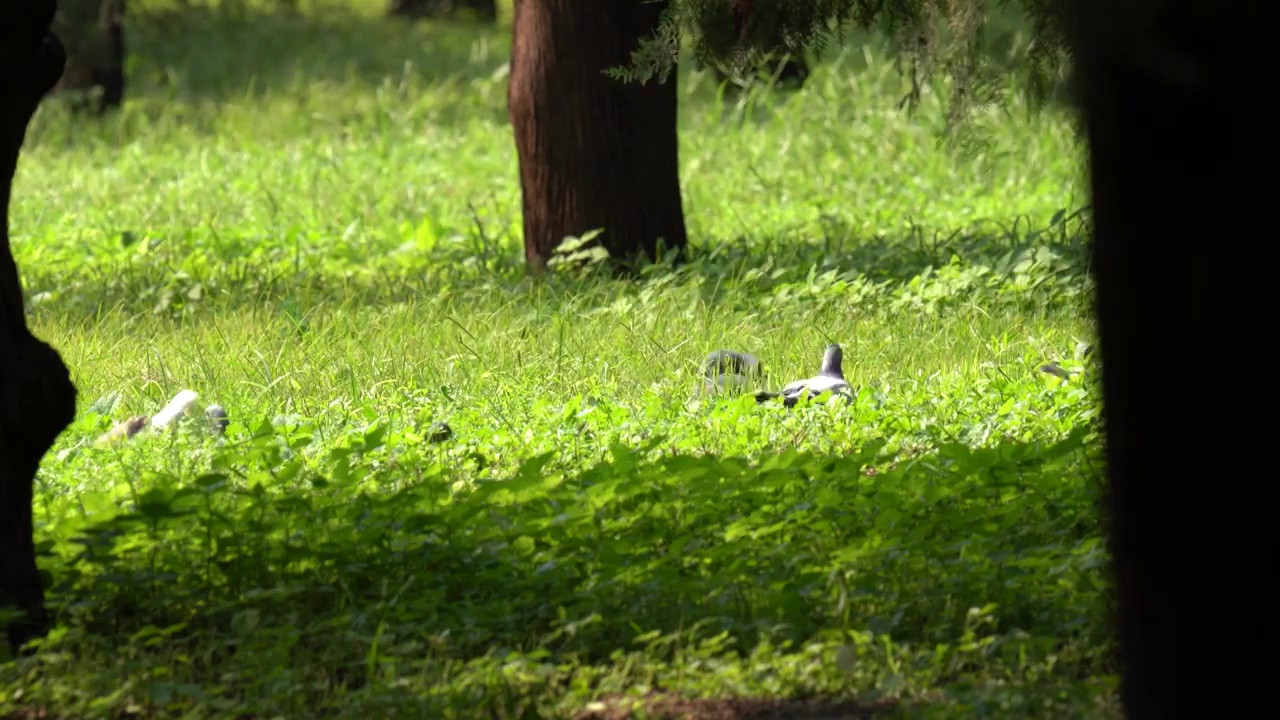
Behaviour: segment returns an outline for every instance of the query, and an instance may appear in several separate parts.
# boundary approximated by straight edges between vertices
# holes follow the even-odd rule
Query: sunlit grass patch
[[[962,716],[1091,716],[1113,711],[1102,540],[1097,517],[1096,367],[1072,354],[1091,334],[1078,155],[1064,117],[987,118],[990,144],[966,155],[936,143],[942,112],[928,101],[915,117],[896,110],[901,84],[877,47],[837,49],[800,92],[725,109],[699,72],[682,74],[681,163],[694,260],[626,282],[589,275],[531,279],[523,273],[515,150],[505,118],[506,31],[382,22],[372,6],[291,16],[136,16],[130,101],[121,116],[81,127],[52,102],[38,116],[16,181],[12,225],[35,329],[63,352],[81,391],[80,414],[41,466],[36,530],[59,624],[40,657],[0,664],[0,712],[40,706],[70,717],[131,710],[144,716],[510,716],[529,708],[565,718],[602,698],[663,692],[712,697],[850,696],[918,702],[914,711]],[[841,343],[855,402],[782,407],[694,396],[703,356],[718,347],[750,351],[765,360],[773,387],[814,373],[827,342]],[[116,447],[92,443],[114,420],[155,411],[182,387],[229,409],[227,436],[142,434]],[[1066,382],[1038,369],[1052,359],[1079,373]],[[437,422],[448,422],[454,436],[434,442]]]

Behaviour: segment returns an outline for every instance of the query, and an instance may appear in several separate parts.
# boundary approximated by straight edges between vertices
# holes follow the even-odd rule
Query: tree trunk
[[[1273,483],[1274,397],[1270,345],[1275,313],[1275,239],[1262,226],[1274,201],[1273,168],[1277,142],[1269,113],[1250,103],[1264,100],[1271,70],[1270,24],[1261,3],[1118,3],[1105,0],[1081,0],[1073,34],[1079,96],[1089,143],[1096,236],[1094,252],[1110,499],[1110,545],[1117,591],[1123,703],[1129,720],[1270,716],[1274,702],[1265,689],[1274,676],[1275,507],[1261,495]]]
[[[27,125],[40,101],[62,74],[65,56],[58,38],[48,32],[54,11],[53,0],[14,0],[0,16],[0,201],[4,206],[0,221],[0,606],[14,606],[25,614],[25,618],[7,628],[9,643],[15,648],[41,631],[45,621],[42,584],[37,569],[32,533],[32,498],[34,477],[42,457],[74,417],[76,394],[67,369],[56,351],[29,333],[18,272],[9,244],[8,211],[12,181]]]
[[[125,52],[123,26],[126,0],[62,0],[54,25],[54,31],[63,43],[68,57],[62,77],[51,92],[58,93],[69,91],[87,94],[100,89],[101,93],[96,103],[86,97],[75,100],[71,106],[77,110],[91,109],[99,114],[110,108],[117,108],[122,104],[125,84],[124,70]]]
[[[420,19],[454,14],[460,11],[471,11],[477,19],[495,23],[497,16],[496,0],[392,0],[387,13],[392,16],[413,19]]]
[[[640,39],[655,30],[666,2],[579,2],[575,0],[516,0],[508,100],[518,157],[523,199],[523,219],[526,262],[534,272],[543,270],[562,239],[603,228],[599,240],[620,270],[642,257],[657,258],[660,243],[679,257],[687,245],[679,180],[675,68],[665,82],[627,83],[605,76],[604,69],[627,64]]]

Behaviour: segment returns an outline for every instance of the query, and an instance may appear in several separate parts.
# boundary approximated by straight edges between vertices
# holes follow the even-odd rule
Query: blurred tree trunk
[[[1262,228],[1276,188],[1265,179],[1278,146],[1269,113],[1250,103],[1268,85],[1271,24],[1261,3],[1151,1],[1133,4],[1081,0],[1072,30],[1079,96],[1089,143],[1096,236],[1094,253],[1110,497],[1110,540],[1117,591],[1123,701],[1130,720],[1269,716],[1273,702],[1265,690],[1274,673],[1276,543],[1273,505],[1259,497],[1277,469],[1268,446],[1275,438],[1270,343],[1275,314],[1275,240]]]
[[[392,0],[387,13],[392,16],[413,19],[419,19],[449,15],[469,11],[478,19],[494,23],[497,18],[496,0]]]
[[[45,453],[74,416],[76,392],[58,352],[32,335],[26,324],[24,302],[18,271],[10,249],[8,217],[12,180],[27,126],[39,103],[62,73],[65,57],[59,40],[48,32],[54,11],[53,0],[14,0],[0,12],[0,203],[4,207],[0,220],[0,606],[15,607],[24,613],[24,619],[7,627],[9,643],[15,647],[40,632],[44,627],[43,588],[37,569],[32,533],[32,500],[34,476]]]
[[[605,76],[604,69],[627,64],[640,39],[655,29],[666,2],[577,2],[573,0],[516,0],[508,100],[518,157],[523,199],[523,219],[526,262],[533,271],[543,271],[554,250],[566,236],[577,236],[603,227],[599,241],[609,252],[617,269],[627,269],[639,257],[656,258],[660,242],[679,257],[688,245],[679,182],[675,69],[666,82],[627,83]]]
[[[125,51],[123,32],[123,19],[125,11],[125,0],[60,0],[53,29],[65,47],[67,58],[65,69],[53,92],[73,91],[87,96],[95,91],[102,93],[95,101],[81,99],[72,105],[79,110],[92,108],[99,113],[122,105],[125,83],[124,71]]]

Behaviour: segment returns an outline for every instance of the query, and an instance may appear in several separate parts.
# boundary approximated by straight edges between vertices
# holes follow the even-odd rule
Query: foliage
[[[872,36],[883,35],[893,39],[891,48],[911,87],[901,100],[910,110],[918,107],[924,88],[939,79],[949,85],[949,128],[974,109],[992,105],[1007,107],[1011,104],[1010,87],[1017,87],[1030,110],[1059,95],[1071,56],[1064,32],[1068,21],[1064,4],[1056,0],[928,0],[671,0],[658,29],[634,52],[629,66],[608,69],[613,76],[630,81],[664,78],[679,58],[684,36],[691,38],[692,58],[699,66],[722,65],[736,72],[753,69],[770,56],[823,51],[832,39],[843,43],[850,29]],[[1016,68],[1022,82],[1010,84],[1010,68]],[[1011,26],[1023,31],[1024,37],[1013,39]],[[993,42],[1006,51],[993,57]]]
[[[926,94],[914,122],[893,110],[901,85],[881,45],[828,59],[799,95],[748,94],[726,108],[699,71],[682,74],[682,166],[695,260],[677,271],[657,266],[627,283],[582,270],[533,281],[522,272],[518,181],[504,110],[505,36],[452,25],[383,23],[381,2],[357,12],[134,15],[129,104],[100,125],[77,125],[56,100],[40,110],[17,176],[12,223],[33,323],[68,359],[83,397],[78,418],[43,463],[36,496],[37,538],[60,625],[33,659],[0,658],[0,716],[39,708],[56,717],[513,717],[566,717],[602,697],[663,689],[704,696],[836,694],[905,699],[927,717],[1115,717],[1098,498],[1095,369],[1069,359],[1076,341],[1090,336],[1078,159],[1066,121],[1051,114],[1020,122],[986,115],[994,141],[981,155],[958,157],[928,141],[945,120],[943,105]],[[694,395],[698,361],[718,346],[759,353],[776,384],[811,373],[827,340],[842,342],[857,402],[784,409]],[[227,438],[141,435],[116,448],[91,443],[117,419],[157,409],[182,386],[229,409]],[[1049,358],[1080,374],[1067,383],[1036,369]],[[445,420],[454,438],[430,443],[431,423]]]

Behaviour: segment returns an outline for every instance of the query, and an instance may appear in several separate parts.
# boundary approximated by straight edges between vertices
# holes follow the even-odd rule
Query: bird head
[[[827,346],[824,352],[820,373],[821,375],[843,378],[842,363],[842,350],[840,345],[832,343]]]

